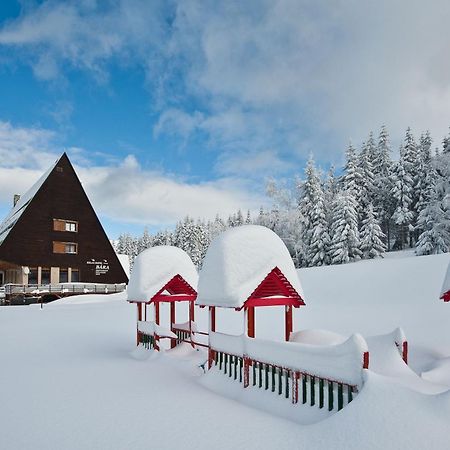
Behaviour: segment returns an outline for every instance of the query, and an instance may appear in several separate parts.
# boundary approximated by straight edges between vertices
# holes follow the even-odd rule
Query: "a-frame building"
[[[66,282],[123,283],[129,281],[80,182],[76,173],[65,152],[34,185],[22,197],[15,196],[14,206],[6,218],[0,225],[0,284],[8,283],[25,284],[54,284]]]

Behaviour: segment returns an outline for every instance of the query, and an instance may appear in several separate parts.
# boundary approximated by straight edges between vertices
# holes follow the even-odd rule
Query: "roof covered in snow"
[[[270,272],[277,266],[299,295],[304,298],[300,282],[294,265],[288,250],[280,238],[272,231],[266,227],[254,225],[243,225],[226,231],[213,240],[205,257],[199,279],[197,304],[235,308],[240,308]]]
[[[443,298],[445,294],[446,294],[450,292],[450,262],[447,269],[447,270],[442,287],[440,297]]]
[[[173,278],[177,275],[181,276],[193,289],[197,290],[198,274],[196,268],[192,261],[186,252],[179,248],[171,246],[157,246],[145,250],[136,257],[127,290],[128,301],[143,302],[148,302],[156,294]]]
[[[35,182],[35,183],[27,192],[22,195],[19,200],[16,204],[11,210],[7,216],[0,225],[0,244],[4,241],[7,236],[18,220],[48,177],[58,163],[62,156]]]

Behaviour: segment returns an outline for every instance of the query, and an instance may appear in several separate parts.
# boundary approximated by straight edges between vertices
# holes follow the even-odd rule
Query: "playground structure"
[[[287,249],[279,237],[266,227],[246,225],[228,230],[217,237],[209,246],[199,278],[190,257],[180,249],[168,246],[155,247],[145,251],[137,258],[128,289],[128,301],[137,305],[137,344],[149,349],[160,350],[160,339],[170,339],[170,349],[182,342],[187,342],[195,348],[206,347],[208,352],[205,369],[220,372],[242,384],[244,388],[256,387],[290,399],[295,404],[299,402],[331,410],[340,410],[358,394],[364,383],[363,371],[369,367],[369,354],[367,344],[361,336],[355,335],[338,345],[313,346],[289,341],[294,330],[293,309],[305,306],[304,295],[297,273]],[[284,343],[256,337],[255,308],[282,307],[284,311]],[[216,332],[217,309],[228,309],[243,314],[244,334],[234,335]],[[199,332],[195,321],[195,307],[208,308],[208,332]],[[189,302],[189,321],[183,324],[176,324],[176,302]],[[160,324],[159,307],[161,303],[170,303],[170,323],[167,328]],[[147,308],[151,304],[153,315],[150,321]],[[199,336],[207,338],[207,342],[199,342]]]

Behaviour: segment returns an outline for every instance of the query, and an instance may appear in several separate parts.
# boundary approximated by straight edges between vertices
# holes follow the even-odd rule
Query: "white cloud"
[[[71,148],[67,151],[73,162],[85,189],[98,214],[122,225],[125,232],[128,223],[133,223],[158,227],[170,226],[186,215],[213,219],[216,213],[224,217],[240,208],[255,211],[267,201],[264,196],[252,189],[251,185],[241,178],[223,177],[213,181],[195,183],[178,176],[143,168],[134,156],[130,155],[115,164],[99,165],[92,160],[85,149]],[[11,206],[13,194],[25,192],[60,155],[56,150],[55,135],[50,131],[34,128],[15,128],[9,123],[0,122],[0,210],[8,210]]]
[[[59,76],[69,67],[91,71],[98,80],[108,79],[108,63],[112,60],[145,68],[161,116],[153,131],[157,137],[160,133],[179,134],[185,141],[191,134],[200,133],[208,135],[208,143],[220,152],[257,152],[271,148],[306,157],[311,150],[319,161],[337,161],[350,137],[357,143],[372,129],[377,130],[384,122],[393,133],[394,141],[400,138],[409,124],[418,132],[428,128],[439,141],[446,132],[450,121],[450,81],[448,77],[450,45],[450,3],[446,0],[437,0],[431,4],[416,0],[362,2],[355,0],[330,2],[275,0],[255,2],[200,2],[193,0],[166,2],[147,2],[143,0],[121,0],[106,4],[70,1],[65,3],[49,0],[33,8],[0,29],[0,46],[13,47],[33,66],[36,76],[46,79]]]

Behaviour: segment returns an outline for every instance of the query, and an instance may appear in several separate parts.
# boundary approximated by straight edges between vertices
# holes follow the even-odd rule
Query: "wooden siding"
[[[78,268],[81,281],[87,282],[110,283],[120,283],[129,281],[97,217],[67,156],[64,154],[25,210],[4,241],[0,246],[0,259],[20,266]],[[78,244],[78,254],[53,253],[54,242],[72,242]],[[78,232],[63,231],[55,231],[54,218],[79,222]],[[109,267],[107,271],[96,270],[95,262],[102,262],[106,260]]]

